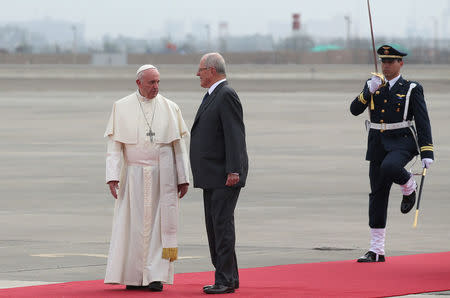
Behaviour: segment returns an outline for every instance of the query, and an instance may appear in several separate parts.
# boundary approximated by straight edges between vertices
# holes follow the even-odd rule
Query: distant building
[[[129,56],[125,53],[96,53],[92,54],[92,59],[91,64],[96,65],[102,66],[103,65],[118,66],[127,65],[128,61],[127,60],[127,56]]]
[[[273,39],[271,35],[264,35],[256,34],[254,35],[243,36],[237,37],[229,36],[225,38],[226,43],[228,51],[233,52],[263,52],[272,51],[274,48],[274,43]]]

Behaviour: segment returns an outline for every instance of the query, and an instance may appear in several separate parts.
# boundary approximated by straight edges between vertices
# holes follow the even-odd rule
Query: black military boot
[[[414,206],[415,205],[416,197],[416,190],[409,195],[403,195],[403,197],[400,208],[401,212],[404,214],[408,213]]]
[[[385,256],[383,255],[376,254],[375,252],[369,251],[365,254],[365,255],[359,258],[358,258],[357,262],[385,262]]]

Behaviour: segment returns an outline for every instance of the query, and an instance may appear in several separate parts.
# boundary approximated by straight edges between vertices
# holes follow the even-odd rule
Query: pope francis
[[[137,91],[115,102],[104,136],[108,138],[106,164],[106,180],[112,195],[116,198],[111,239],[104,283],[125,284],[127,289],[147,289],[151,291],[162,291],[163,283],[172,284],[174,273],[173,261],[177,259],[177,246],[178,200],[186,194],[189,184],[189,166],[185,140],[189,135],[179,107],[173,102],[159,94],[160,75],[157,68],[152,65],[143,65],[137,71]]]

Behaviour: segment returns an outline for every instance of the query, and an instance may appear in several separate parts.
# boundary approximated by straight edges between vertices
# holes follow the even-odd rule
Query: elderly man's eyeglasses
[[[200,68],[199,67],[198,72],[200,72],[207,69],[212,68],[210,67],[202,67],[204,68]]]

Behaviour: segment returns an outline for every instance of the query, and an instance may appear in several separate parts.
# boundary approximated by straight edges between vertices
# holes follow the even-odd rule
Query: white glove
[[[428,169],[433,162],[433,159],[427,158],[423,158],[422,161],[422,166],[423,168],[427,168]]]
[[[378,90],[382,82],[381,78],[379,76],[373,75],[369,81],[367,82],[369,89],[370,93],[374,94],[376,90]]]

